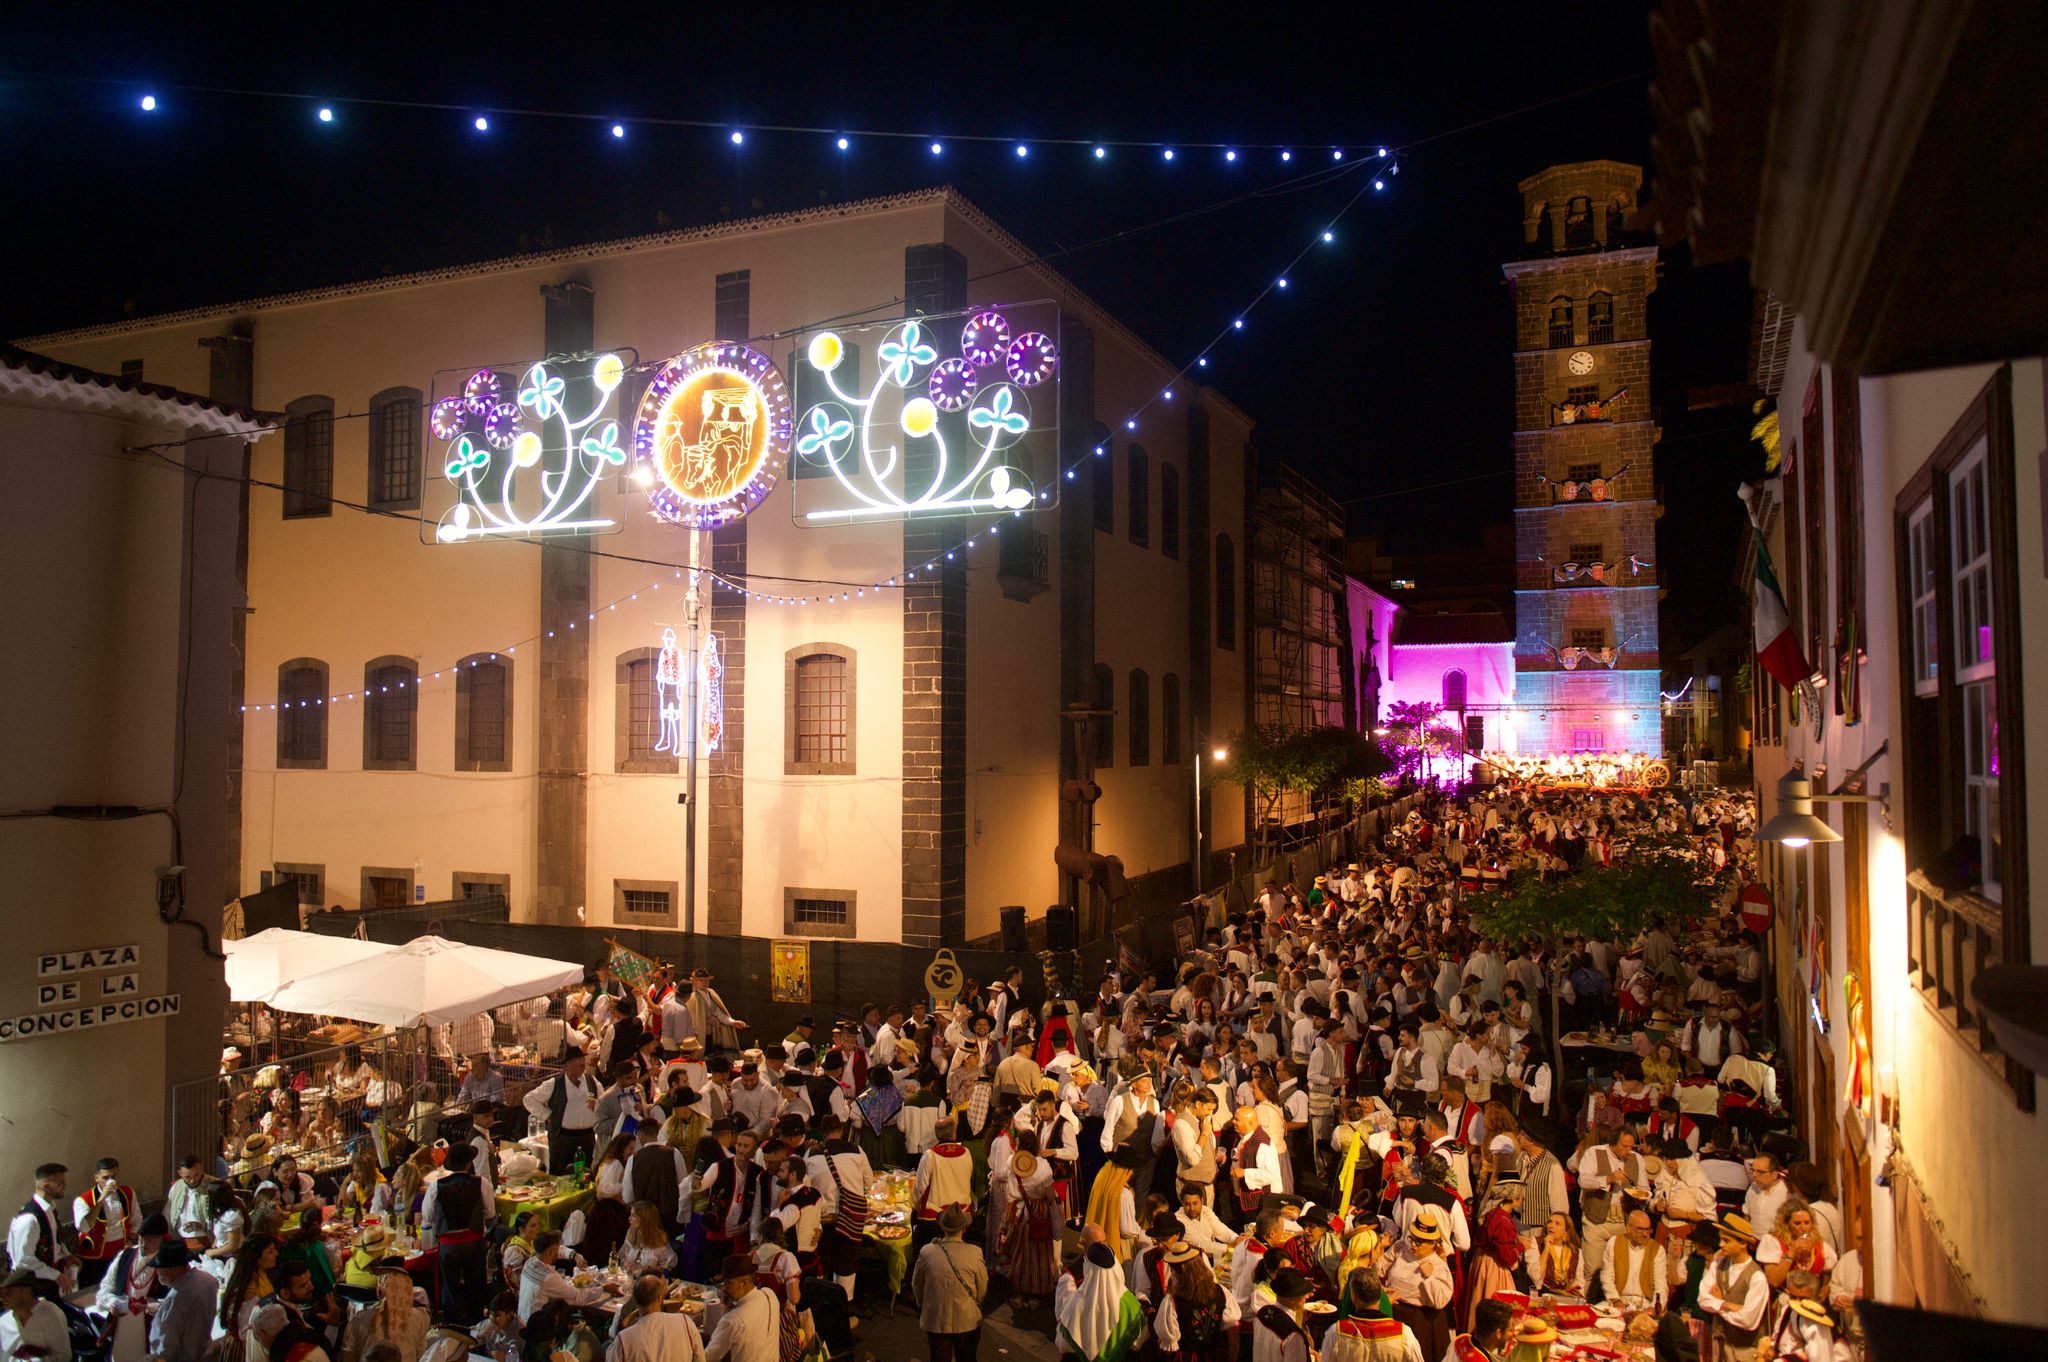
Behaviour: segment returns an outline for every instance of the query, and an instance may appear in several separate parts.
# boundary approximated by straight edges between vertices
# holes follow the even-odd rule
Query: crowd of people
[[[1729,916],[1650,922],[1633,940],[1489,941],[1469,908],[1524,866],[1568,877],[1678,839],[1706,877],[1747,857],[1751,809],[1739,797],[1522,785],[1424,801],[1371,852],[1298,886],[1270,883],[1166,978],[1107,965],[1084,997],[1027,1006],[1022,966],[952,1002],[877,1003],[823,1028],[807,1016],[777,1041],[747,1045],[706,972],[661,968],[628,984],[601,965],[585,987],[495,1018],[561,1062],[511,1106],[486,1054],[469,1064],[460,1095],[470,1126],[435,1148],[359,1138],[346,1174],[317,1180],[270,1151],[269,1129],[236,1130],[230,1159],[189,1158],[152,1215],[108,1159],[75,1197],[62,1165],[46,1165],[9,1229],[0,1355],[65,1359],[86,1348],[181,1362],[246,1343],[276,1362],[456,1362],[458,1352],[650,1362],[781,1362],[848,1351],[875,1295],[859,1289],[886,1169],[909,1177],[910,1287],[935,1360],[973,1362],[990,1293],[1051,1307],[1059,1349],[1085,1362],[1120,1362],[1138,1350],[1174,1362],[1412,1362],[1546,1356],[1538,1302],[1622,1306],[1631,1338],[1677,1360],[1710,1346],[1734,1362],[1789,1356],[1843,1362],[1857,1346],[1844,1308],[1861,1290],[1860,1267],[1822,1173],[1785,1132],[1761,1022],[1760,948]],[[555,1230],[527,1210],[501,1220],[492,1188],[519,1139],[595,1191],[588,1213]],[[672,1279],[719,1284],[725,1306],[709,1339],[664,1305]],[[408,1225],[428,1234],[438,1258],[430,1297],[389,1243]],[[606,1284],[578,1285],[583,1264],[613,1267]],[[1553,1015],[1582,1043],[1558,1047]]]

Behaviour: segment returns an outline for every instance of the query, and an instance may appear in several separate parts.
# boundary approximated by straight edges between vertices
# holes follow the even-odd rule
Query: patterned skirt
[[[1057,1252],[1060,1241],[1061,1219],[1059,1202],[1048,1197],[1026,1197],[1010,1203],[998,1248],[1001,1271],[1013,1291],[1021,1296],[1050,1296],[1057,1271]]]

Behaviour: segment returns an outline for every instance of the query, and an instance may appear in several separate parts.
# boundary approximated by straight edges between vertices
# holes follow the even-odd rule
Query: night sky
[[[996,22],[993,7],[772,7],[754,22],[743,7],[594,7],[405,8],[386,26],[351,8],[314,27],[276,7],[86,10],[43,6],[10,16],[10,56],[0,59],[0,124],[19,267],[0,303],[0,335],[10,336],[950,182],[1171,358],[1190,361],[1358,190],[1371,170],[1335,174],[1381,145],[1404,149],[1386,192],[1367,192],[1203,372],[1258,422],[1257,441],[1346,502],[1353,530],[1378,530],[1397,547],[1429,547],[1509,517],[1510,315],[1500,264],[1520,246],[1518,180],[1552,163],[1600,157],[1650,164],[1645,6],[1548,6],[1359,8],[1347,24],[1320,23],[1327,10],[1230,10],[1231,24],[1104,20],[1119,7],[1028,7],[1029,27]],[[1745,264],[1698,271],[1672,253],[1651,311],[1667,580],[1666,652],[1731,616],[1738,480],[1755,472],[1744,407],[1688,412],[1687,393],[1744,379],[1748,304]],[[909,131],[915,140],[752,132],[736,150],[726,129],[743,123]],[[1012,146],[1040,137],[1177,142],[1171,163],[1156,149],[1037,145],[1021,160]],[[482,108],[593,113],[591,121],[492,113],[488,135],[470,127]],[[303,101],[200,92],[179,85],[304,94]],[[712,129],[650,126],[634,116],[718,121]],[[446,111],[353,104],[351,98],[448,104]],[[1244,147],[1233,164],[1196,141]]]

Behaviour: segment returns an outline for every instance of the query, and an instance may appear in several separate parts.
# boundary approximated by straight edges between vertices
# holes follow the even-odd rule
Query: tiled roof
[[[1511,644],[1514,640],[1513,630],[1505,616],[1498,612],[1480,612],[1428,615],[1403,612],[1397,620],[1392,646],[1447,644]]]
[[[55,359],[0,341],[0,366],[14,382],[7,386],[22,387],[21,380],[37,380],[102,394],[171,404],[186,410],[197,424],[219,429],[267,430],[277,424],[278,416],[216,402],[170,386],[112,375]]]

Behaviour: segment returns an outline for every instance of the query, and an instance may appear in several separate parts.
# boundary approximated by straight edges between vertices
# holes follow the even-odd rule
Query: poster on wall
[[[809,941],[777,939],[771,942],[771,1000],[776,1003],[809,1004],[812,1000],[812,979]]]
[[[796,524],[813,528],[932,516],[1022,512],[1056,506],[1061,485],[1059,311],[1055,302],[1036,301],[832,326],[799,335],[791,362],[796,434],[789,462]]]

